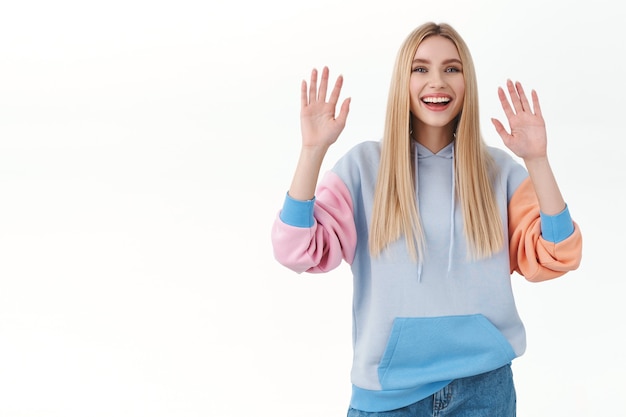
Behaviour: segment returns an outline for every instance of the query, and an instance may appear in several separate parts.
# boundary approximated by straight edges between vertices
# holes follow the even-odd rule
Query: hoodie
[[[410,405],[438,391],[454,379],[471,376],[497,369],[524,353],[526,346],[525,330],[515,306],[510,276],[515,271],[532,282],[553,279],[579,266],[582,249],[582,238],[578,225],[572,221],[568,208],[553,217],[540,213],[534,189],[525,168],[501,149],[487,148],[497,167],[493,188],[507,236],[504,247],[489,258],[473,260],[470,256],[463,230],[463,215],[455,197],[454,168],[454,141],[435,154],[413,140],[412,149],[417,176],[416,191],[425,239],[424,259],[412,260],[403,237],[391,243],[379,256],[371,257],[368,247],[368,226],[371,221],[375,187],[380,157],[380,142],[368,141],[354,146],[320,181],[313,201],[297,201],[288,195],[273,225],[272,238],[275,259],[296,272],[322,273],[334,269],[342,262],[350,264],[353,277],[353,350],[351,407],[368,412],[382,412]]]

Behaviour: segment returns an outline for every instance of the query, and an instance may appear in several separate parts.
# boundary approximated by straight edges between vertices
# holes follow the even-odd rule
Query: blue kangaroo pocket
[[[404,389],[438,381],[444,381],[478,374],[492,370],[511,362],[516,356],[512,346],[495,326],[482,314],[475,315],[451,316],[424,318],[396,318],[378,370],[381,387],[386,390]]]

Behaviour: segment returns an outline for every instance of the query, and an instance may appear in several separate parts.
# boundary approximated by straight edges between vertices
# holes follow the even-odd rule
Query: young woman
[[[297,272],[326,272],[345,261],[351,265],[354,279],[352,396],[348,416],[417,416],[436,415],[457,416],[515,416],[515,392],[509,363],[525,351],[525,331],[515,306],[510,279],[514,270],[530,281],[550,280],[578,267],[581,258],[582,242],[580,230],[572,220],[547,159],[545,126],[536,92],[532,91],[530,103],[521,84],[507,81],[508,96],[502,88],[497,91],[510,129],[494,118],[493,125],[507,147],[524,161],[525,168],[503,150],[486,146],[480,134],[476,75],[469,49],[457,32],[447,24],[426,23],[409,34],[397,56],[390,89],[383,140],[358,143],[317,183],[323,157],[345,127],[351,99],[344,100],[336,114],[343,79],[339,76],[327,100],[329,69],[323,68],[320,81],[314,69],[308,86],[304,80],[301,89],[302,146],[299,161],[283,207],[274,223],[272,238],[276,260]]]

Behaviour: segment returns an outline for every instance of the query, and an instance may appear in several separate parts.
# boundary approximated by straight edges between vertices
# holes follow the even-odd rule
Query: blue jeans
[[[366,412],[350,408],[346,417],[516,417],[516,397],[510,364],[493,371],[470,377],[454,380],[448,385],[434,394],[414,404],[396,410],[381,412]]]

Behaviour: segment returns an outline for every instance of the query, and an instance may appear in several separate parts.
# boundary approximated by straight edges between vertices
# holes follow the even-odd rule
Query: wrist
[[[541,155],[543,156],[539,156],[523,158],[523,160],[526,166],[529,170],[534,168],[543,167],[549,166],[549,163],[547,155]]]
[[[300,154],[301,158],[308,160],[319,160],[319,161],[323,160],[330,146],[321,145],[317,145],[311,146],[303,145],[301,149]]]

